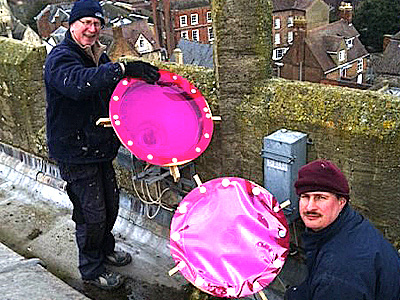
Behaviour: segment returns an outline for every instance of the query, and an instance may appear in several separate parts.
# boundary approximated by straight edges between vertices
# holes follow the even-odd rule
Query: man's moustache
[[[308,216],[322,216],[318,213],[314,212],[307,212],[309,211],[305,212],[305,215]]]

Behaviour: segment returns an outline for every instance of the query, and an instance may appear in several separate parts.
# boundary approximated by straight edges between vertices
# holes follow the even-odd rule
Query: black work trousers
[[[61,176],[67,183],[66,187],[68,196],[73,204],[73,213],[72,218],[76,225],[76,240],[79,252],[79,270],[83,279],[93,279],[97,277],[105,271],[104,262],[105,256],[113,252],[115,244],[115,240],[111,231],[114,225],[118,214],[119,204],[119,193],[112,161],[106,162],[87,164],[72,164],[58,163]]]

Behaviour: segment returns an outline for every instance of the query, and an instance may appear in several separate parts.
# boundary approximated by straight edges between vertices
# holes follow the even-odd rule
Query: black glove
[[[159,69],[155,66],[154,66],[149,63],[141,61],[136,61],[132,62],[126,62],[124,63],[125,67],[125,75],[128,77],[140,78],[147,82],[148,83],[154,84],[160,77],[160,75],[158,71]]]

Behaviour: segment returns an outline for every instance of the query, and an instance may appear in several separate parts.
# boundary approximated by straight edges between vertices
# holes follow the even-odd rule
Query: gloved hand
[[[125,71],[124,75],[128,77],[140,78],[147,82],[148,83],[154,84],[160,77],[160,75],[158,71],[159,69],[155,66],[154,66],[149,63],[141,61],[135,61],[131,62],[124,62],[125,70]]]

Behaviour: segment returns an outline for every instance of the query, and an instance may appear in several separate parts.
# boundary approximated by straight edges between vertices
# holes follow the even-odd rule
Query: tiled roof
[[[314,1],[315,0],[273,0],[273,11],[279,11],[296,9],[297,10],[304,10],[311,5]]]
[[[42,16],[48,11],[50,11],[49,17],[49,21],[54,23],[54,19],[53,21],[55,15],[58,14],[61,16],[64,12],[69,18],[69,14],[72,8],[73,4],[74,3],[59,3],[57,4],[50,4],[45,7],[42,11],[40,11],[38,15],[33,18],[36,20],[41,19]]]
[[[196,8],[202,7],[206,7],[211,5],[210,0],[188,0],[184,1],[180,0],[174,0],[176,1],[171,1],[171,9],[174,10],[182,10]]]
[[[52,32],[50,36],[53,38],[56,43],[57,44],[61,43],[64,40],[65,34],[68,29],[62,26],[61,26],[56,29],[56,30]]]
[[[112,20],[116,18],[121,16],[125,16],[129,15],[130,11],[124,8],[120,7],[108,2],[105,2],[102,6],[104,13],[105,17],[106,17],[110,20]]]
[[[150,42],[155,50],[159,50],[160,46],[156,40],[153,32],[149,26],[146,20],[142,19],[141,20],[135,21],[127,25],[122,25],[122,33],[123,37],[127,40],[128,44],[134,49],[135,44],[141,33],[149,42]],[[105,28],[101,33],[110,37],[114,36],[111,28]]]
[[[26,29],[26,26],[22,24],[20,20],[19,20],[14,17],[13,18],[13,26],[12,35],[14,39],[21,40],[23,39],[23,36]]]
[[[394,35],[393,36],[392,38],[398,40],[400,40],[400,31],[398,32]]]
[[[392,39],[386,47],[385,51],[383,52],[383,56],[381,62],[380,60],[380,64],[376,65],[375,68],[377,73],[382,74],[400,76],[400,39]],[[399,33],[395,34],[398,35]]]
[[[197,42],[193,42],[185,39],[180,39],[179,43],[178,43],[177,47],[182,51],[184,64],[194,65],[201,66],[209,68],[213,68],[213,46],[210,44],[202,44]],[[172,56],[170,60],[174,62],[176,61],[174,56]]]
[[[360,36],[357,30],[353,25],[349,25],[345,20],[341,19],[341,20],[319,27],[309,31],[309,34],[316,35],[320,35],[339,36],[347,38]]]
[[[307,34],[306,43],[324,71],[327,71],[338,66],[332,59],[328,52],[338,52],[345,44],[345,40],[349,38],[354,38],[352,47],[347,50],[347,61],[353,61],[369,54],[358,38],[358,33],[354,26],[350,25],[344,20],[342,20],[308,31]]]

